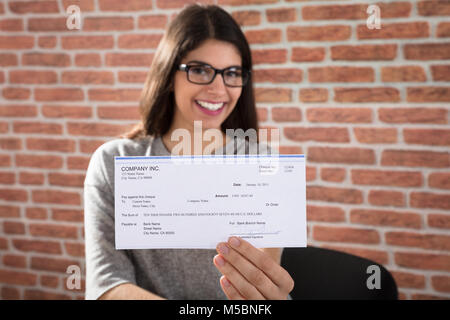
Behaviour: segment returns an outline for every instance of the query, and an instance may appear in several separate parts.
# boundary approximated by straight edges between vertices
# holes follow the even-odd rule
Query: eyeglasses
[[[242,68],[233,66],[223,69],[217,69],[209,65],[205,64],[182,64],[178,66],[178,70],[187,72],[187,80],[192,83],[204,85],[209,84],[213,82],[217,74],[221,74],[225,85],[231,87],[241,87],[245,86],[249,78],[250,71]]]

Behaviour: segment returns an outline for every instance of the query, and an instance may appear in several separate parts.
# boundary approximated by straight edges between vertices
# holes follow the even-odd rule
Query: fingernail
[[[221,243],[218,245],[218,249],[219,253],[224,254],[222,255],[227,255],[229,251],[228,247],[223,243]]]
[[[217,255],[215,259],[216,259],[216,261],[219,266],[223,266],[225,263],[225,261],[221,256]]]
[[[229,287],[230,286],[230,282],[228,281],[226,277],[223,277],[223,281],[222,279],[223,284],[225,287]]]
[[[229,239],[229,243],[234,247],[238,247],[240,244],[239,238],[238,240],[236,237],[232,237]]]

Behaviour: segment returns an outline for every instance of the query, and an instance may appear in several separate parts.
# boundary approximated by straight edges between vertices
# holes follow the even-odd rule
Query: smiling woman
[[[176,143],[173,133],[180,130],[188,131],[193,141],[189,154],[205,154],[209,148],[195,148],[196,123],[200,123],[200,130],[216,130],[223,139],[212,152],[216,154],[248,154],[256,150],[257,141],[249,141],[228,132],[241,132],[258,129],[251,74],[252,64],[249,46],[240,28],[230,15],[218,6],[191,5],[182,10],[170,24],[156,51],[142,94],[140,106],[142,121],[123,139],[109,141],[96,150],[91,159],[85,181],[86,292],[86,299],[225,299],[286,299],[293,286],[293,279],[280,265],[281,248],[257,249],[245,240],[235,237],[217,245],[217,250],[185,249],[116,250],[114,228],[114,156],[144,156],[148,155],[167,156],[172,154]],[[187,185],[192,181],[178,181]]]

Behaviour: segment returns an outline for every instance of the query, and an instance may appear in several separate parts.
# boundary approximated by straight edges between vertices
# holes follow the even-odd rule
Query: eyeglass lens
[[[211,81],[215,73],[215,71],[211,67],[198,65],[200,66],[190,66],[188,74],[189,80],[190,81],[201,84],[208,83]],[[245,81],[245,76],[241,69],[230,69],[224,71],[224,80],[227,85],[234,86],[242,86]]]

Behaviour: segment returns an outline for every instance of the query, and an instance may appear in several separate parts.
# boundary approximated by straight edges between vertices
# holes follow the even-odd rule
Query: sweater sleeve
[[[104,293],[110,289],[122,283],[128,282],[136,284],[134,267],[127,250],[115,250],[115,243],[114,204],[114,184],[112,180],[114,179],[114,154],[102,146],[92,155],[87,172],[84,187],[85,252],[86,256],[86,299],[97,299]]]

